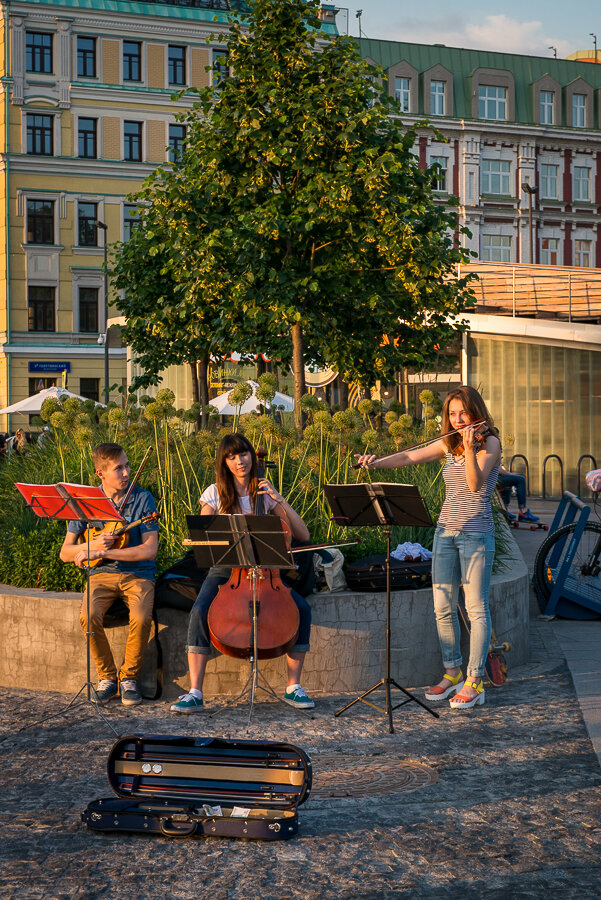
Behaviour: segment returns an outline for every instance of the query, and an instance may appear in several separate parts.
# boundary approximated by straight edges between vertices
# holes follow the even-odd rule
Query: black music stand
[[[83,521],[89,531],[95,522],[125,521],[112,502],[104,493],[100,486],[89,486],[66,483],[48,485],[14,484],[25,499],[28,507],[40,518]],[[118,738],[119,734],[101,710],[95,687],[91,680],[90,641],[93,632],[90,631],[90,542],[87,541],[88,561],[86,567],[87,630],[86,635],[86,680],[64,709],[39,721],[44,721],[66,713],[69,709],[80,703],[89,703],[95,708],[98,714]],[[87,688],[87,697],[79,699],[83,690]],[[35,722],[25,727],[39,724]]]
[[[186,517],[191,539],[183,542],[185,546],[192,547],[198,568],[221,566],[250,569],[252,603],[248,604],[251,621],[252,646],[248,648],[248,658],[251,668],[249,677],[241,693],[225,706],[234,704],[249,693],[249,727],[252,720],[254,701],[257,690],[262,690],[276,699],[280,699],[258,667],[257,636],[258,614],[260,603],[257,599],[258,569],[289,569],[295,566],[286,543],[286,537],[279,517],[267,515],[203,515]],[[266,687],[257,681],[260,676]]]
[[[392,714],[394,710],[413,701],[438,719],[437,713],[395,681],[390,674],[391,637],[390,616],[390,572],[391,530],[393,525],[408,525],[433,527],[433,523],[416,486],[394,483],[363,483],[344,485],[324,485],[324,490],[333,514],[332,519],[338,524],[346,527],[357,526],[383,526],[387,540],[386,563],[386,675],[375,684],[335,713],[337,717],[358,702],[363,702],[388,716],[389,734],[394,732]],[[385,708],[381,707],[365,698],[382,687],[385,692]],[[393,706],[391,698],[391,686],[403,693],[407,698]]]

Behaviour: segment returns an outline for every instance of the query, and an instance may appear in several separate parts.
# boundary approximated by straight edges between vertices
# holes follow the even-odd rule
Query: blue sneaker
[[[519,513],[519,522],[530,522],[534,523],[539,521],[539,517],[532,514],[528,508],[525,513]]]
[[[507,518],[510,522],[513,521],[515,521],[516,517],[514,513],[513,515],[508,509],[505,510]]]
[[[92,693],[92,701],[102,705],[107,703],[118,694],[118,682],[107,679],[100,679],[98,682],[96,687]]]
[[[204,707],[203,698],[199,699],[194,695],[187,693],[179,697],[177,702],[170,706],[170,710],[176,713],[187,715],[204,711]]]
[[[289,691],[286,690],[283,698],[285,702],[294,707],[301,709],[311,709],[315,707],[315,704],[313,700],[309,698],[303,689],[299,687]]]

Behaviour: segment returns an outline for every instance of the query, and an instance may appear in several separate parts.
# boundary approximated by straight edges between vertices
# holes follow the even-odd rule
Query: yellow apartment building
[[[2,98],[0,117],[1,162],[0,189],[0,409],[64,379],[71,391],[100,401],[103,397],[106,323],[104,263],[105,247],[128,238],[137,213],[126,198],[184,139],[183,127],[175,117],[189,100],[174,104],[172,94],[187,86],[205,86],[225,63],[218,36],[227,28],[226,11],[245,8],[242,0],[189,0],[141,2],[126,0],[4,0],[1,4],[0,54]],[[109,384],[122,384],[126,377],[126,350],[120,344],[118,327],[109,331]],[[0,417],[0,431],[29,425],[27,416]],[[118,298],[109,296],[109,319],[119,315]]]

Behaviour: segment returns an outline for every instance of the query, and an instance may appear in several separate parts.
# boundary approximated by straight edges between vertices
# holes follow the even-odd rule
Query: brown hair
[[[462,437],[460,433],[454,430],[450,423],[449,414],[449,407],[451,402],[456,399],[460,399],[472,422],[479,422],[484,420],[486,426],[491,433],[498,438],[499,433],[480,393],[474,388],[468,385],[463,385],[451,391],[446,397],[443,405],[442,422],[442,433],[449,436],[443,438],[443,443],[448,452],[453,452],[458,445],[462,443]]]
[[[243,435],[237,433],[227,435],[222,439],[217,449],[216,466],[216,484],[220,502],[220,506],[222,514],[230,514],[239,510],[238,496],[235,487],[235,480],[226,463],[226,457],[244,452],[250,452],[252,460],[249,483],[249,496],[251,504],[251,509],[255,510],[258,481],[258,474],[256,453],[252,445]]]
[[[94,464],[96,470],[104,470],[107,463],[114,462],[125,452],[122,446],[116,443],[107,442],[97,445],[92,452],[92,457]]]

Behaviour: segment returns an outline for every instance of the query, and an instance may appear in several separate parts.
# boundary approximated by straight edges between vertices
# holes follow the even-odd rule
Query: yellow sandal
[[[485,700],[485,691],[482,682],[478,683],[471,679],[467,679],[464,686],[473,688],[477,693],[474,698],[464,697],[460,694],[456,694],[450,701],[450,707],[456,709],[468,709],[478,705],[484,704]]]
[[[464,686],[463,676],[460,671],[457,676],[451,676],[445,673],[443,677],[450,683],[448,687],[436,685],[428,689],[425,693],[425,699],[431,702],[440,702],[445,700],[455,693],[458,693]]]

